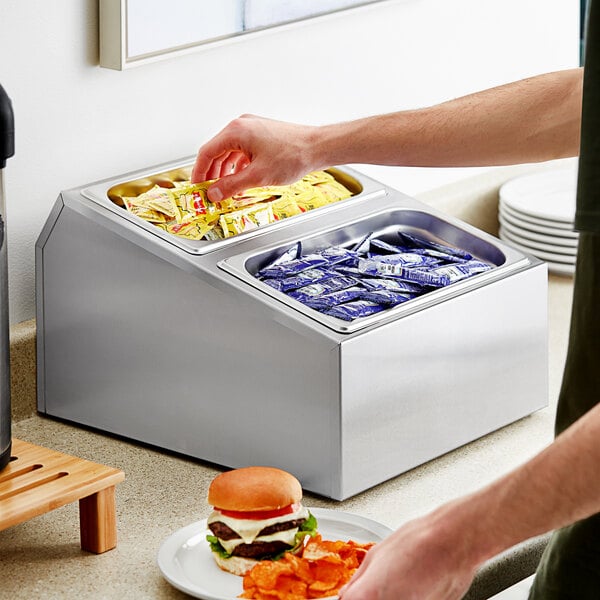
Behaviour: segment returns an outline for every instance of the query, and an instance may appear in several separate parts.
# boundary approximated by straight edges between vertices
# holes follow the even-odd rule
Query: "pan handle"
[[[14,155],[14,116],[11,101],[1,84],[0,87],[0,169],[4,168],[6,164],[6,159]]]

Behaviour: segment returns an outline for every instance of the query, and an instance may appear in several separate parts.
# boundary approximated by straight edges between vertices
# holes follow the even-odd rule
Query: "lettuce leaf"
[[[225,550],[225,549],[220,543],[217,537],[213,535],[206,535],[206,539],[209,543],[212,551],[218,554],[223,558],[229,558],[233,555]]]
[[[307,536],[313,537],[318,533],[317,529],[318,525],[317,520],[309,510],[309,517],[300,526],[298,531],[295,535],[295,542],[294,546],[268,558],[271,560],[280,560],[286,552],[297,553],[302,547]]]
[[[317,520],[312,513],[311,514],[309,510],[309,516],[300,527],[297,535],[301,533],[310,535],[312,537],[317,534],[317,530],[318,524]]]

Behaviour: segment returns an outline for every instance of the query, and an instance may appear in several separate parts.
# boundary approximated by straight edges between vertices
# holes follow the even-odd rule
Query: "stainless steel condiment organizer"
[[[340,501],[527,415],[547,405],[547,370],[546,265],[539,260],[521,253],[501,241],[345,166],[334,170],[353,189],[353,198],[224,241],[192,244],[165,233],[127,213],[117,202],[121,186],[189,168],[190,159],[62,192],[38,240],[36,250],[38,353],[38,409],[46,414],[227,467],[261,464],[278,466],[298,475],[305,489]],[[254,276],[259,269],[298,240],[306,251],[335,244],[350,245],[369,232],[390,240],[398,228],[461,248],[494,265],[493,269],[373,316],[348,322],[323,315],[270,288]]]

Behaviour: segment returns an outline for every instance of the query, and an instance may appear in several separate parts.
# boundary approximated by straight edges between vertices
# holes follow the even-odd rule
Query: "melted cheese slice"
[[[281,516],[263,520],[239,519],[228,517],[217,511],[213,511],[209,516],[207,522],[209,525],[214,522],[221,522],[225,524],[238,534],[241,539],[237,539],[226,541],[219,538],[220,542],[227,551],[231,553],[230,547],[233,548],[241,543],[249,544],[255,541],[283,541],[293,546],[293,540],[298,528],[288,530],[271,535],[258,537],[259,532],[268,526],[297,519],[307,519],[309,516],[309,510],[302,505],[298,510],[292,513]]]
[[[230,540],[225,540],[219,539],[220,543],[228,553],[232,553],[237,546],[245,543],[262,542],[267,542],[280,541],[292,546],[295,544],[295,535],[298,531],[298,528],[294,528],[266,536],[259,536],[253,539],[252,542],[246,542],[242,539],[238,538]]]

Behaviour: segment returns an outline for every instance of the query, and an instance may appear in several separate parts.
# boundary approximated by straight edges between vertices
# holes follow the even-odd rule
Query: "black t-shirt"
[[[588,15],[585,54],[581,135],[575,228],[581,231],[600,233],[600,1],[592,1]]]

